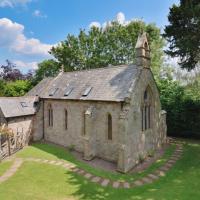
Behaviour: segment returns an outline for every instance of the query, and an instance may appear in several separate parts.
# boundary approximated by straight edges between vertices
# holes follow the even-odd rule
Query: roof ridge
[[[133,65],[131,66],[136,66],[133,64],[124,64],[120,65],[115,65],[103,67],[94,68],[88,69],[84,69],[75,71],[71,71],[63,72],[63,74],[71,73],[75,73],[89,71],[93,71],[98,70],[96,71],[103,69],[109,69],[116,68],[127,67]]]

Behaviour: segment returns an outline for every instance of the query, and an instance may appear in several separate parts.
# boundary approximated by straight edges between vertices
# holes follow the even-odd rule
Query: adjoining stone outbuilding
[[[38,97],[34,96],[36,97],[0,97],[0,126],[4,126],[4,125],[11,129],[12,129],[13,133],[18,134],[22,134],[25,136],[26,144],[28,144],[32,136],[31,134],[32,132],[33,126],[34,116],[37,110]]]
[[[146,157],[150,151],[160,148],[166,139],[166,114],[161,108],[158,90],[150,68],[150,52],[146,35],[144,32],[138,39],[136,46],[136,64],[132,65],[110,66],[110,67],[70,72],[61,72],[57,77],[44,79],[27,94],[29,96],[38,96],[40,100],[38,110],[34,117],[33,130],[33,140],[39,140],[43,139],[58,144],[73,148],[78,151],[83,153],[84,159],[90,160],[96,157],[116,162],[120,172],[127,172],[137,164],[142,157]]]

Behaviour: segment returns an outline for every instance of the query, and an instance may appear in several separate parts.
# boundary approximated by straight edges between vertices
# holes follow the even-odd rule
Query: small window
[[[89,96],[87,95],[91,92],[92,88],[93,87],[87,87],[82,95],[83,96]]]
[[[58,90],[58,88],[54,88],[49,91],[49,96],[54,96],[55,94]]]
[[[65,91],[64,96],[69,96],[73,89],[72,87],[67,87]]]
[[[51,105],[49,105],[48,112],[48,123],[49,127],[53,127],[53,110]]]
[[[86,119],[85,110],[83,113],[83,135],[86,135]]]
[[[67,131],[68,127],[68,113],[66,109],[65,110],[64,112],[65,116],[65,128]]]
[[[28,107],[27,103],[25,102],[20,102],[21,106],[24,107]]]
[[[108,114],[107,119],[108,117],[108,140],[112,140],[112,118],[111,114]]]

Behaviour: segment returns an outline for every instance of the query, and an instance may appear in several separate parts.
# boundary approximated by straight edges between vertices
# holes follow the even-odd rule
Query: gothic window
[[[49,127],[53,127],[53,110],[51,104],[48,106],[48,123]]]
[[[152,114],[152,94],[150,90],[150,88],[147,88],[144,93],[143,98],[141,109],[141,117],[142,131],[144,131],[151,128],[152,126],[152,118],[151,120]]]
[[[107,118],[108,122],[108,140],[112,140],[112,118],[111,114],[108,114]]]
[[[64,115],[65,122],[65,128],[67,131],[68,127],[68,114],[67,109],[64,110],[64,113],[65,117]]]

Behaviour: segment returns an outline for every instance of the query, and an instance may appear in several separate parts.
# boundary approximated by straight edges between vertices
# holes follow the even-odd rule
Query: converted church
[[[149,152],[161,147],[166,139],[166,113],[161,108],[158,89],[151,71],[150,60],[150,50],[145,32],[138,37],[136,48],[136,65],[130,65],[111,66],[103,68],[70,72],[60,72],[57,77],[46,78],[33,88],[24,98],[29,99],[30,105],[18,103],[21,110],[28,110],[29,106],[33,108],[31,114],[27,114],[31,119],[29,125],[31,128],[30,138],[35,141],[44,140],[68,147],[73,147],[76,151],[83,152],[83,159],[90,160],[96,157],[115,162],[117,166],[118,171],[126,173],[135,166],[139,161],[141,157],[145,158]],[[6,116],[4,116],[5,104],[2,104],[0,99],[0,117],[1,121],[6,120]],[[27,125],[22,123],[20,125],[25,131]],[[23,123],[23,117],[25,112],[21,112],[21,118]],[[13,113],[12,120],[16,118]]]

